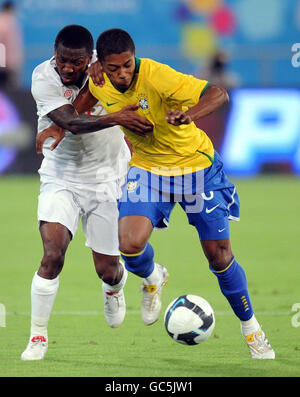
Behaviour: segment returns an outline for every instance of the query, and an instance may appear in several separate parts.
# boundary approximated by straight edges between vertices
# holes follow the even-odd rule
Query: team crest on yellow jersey
[[[128,185],[126,186],[129,193],[134,191],[136,189],[137,185],[137,181],[130,181],[126,184]]]
[[[140,107],[143,111],[146,114],[150,112],[148,99],[146,95],[146,94],[141,93],[143,94],[139,94],[137,97],[140,104]]]

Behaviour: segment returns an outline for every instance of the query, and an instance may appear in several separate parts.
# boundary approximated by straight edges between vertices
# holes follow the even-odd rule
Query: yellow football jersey
[[[204,131],[196,127],[195,123],[186,124],[178,126],[171,125],[166,120],[166,113],[173,109],[185,110],[198,104],[201,95],[209,84],[207,81],[197,79],[191,75],[182,74],[168,66],[146,58],[136,58],[136,72],[133,82],[126,92],[122,93],[115,89],[106,75],[104,75],[105,83],[103,87],[95,86],[90,77],[89,88],[93,96],[98,99],[109,113],[121,110],[124,106],[140,103],[140,107],[136,113],[146,118],[153,123],[153,132],[144,138],[124,128],[124,132],[132,146],[133,154],[130,164],[161,175],[179,175],[194,172],[210,166],[213,162],[214,150],[212,143]]]

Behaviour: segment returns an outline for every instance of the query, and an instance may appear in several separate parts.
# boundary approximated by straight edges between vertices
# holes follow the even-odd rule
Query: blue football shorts
[[[235,186],[228,179],[223,169],[223,164],[219,155],[215,150],[214,163],[209,167],[200,171],[183,175],[170,177],[158,175],[137,167],[131,167],[128,172],[126,181],[122,190],[122,196],[119,202],[119,219],[132,215],[144,216],[150,219],[154,228],[160,229],[168,227],[170,214],[176,203],[180,205],[186,213],[190,224],[196,227],[200,240],[218,240],[230,238],[229,220],[239,221],[239,198]]]

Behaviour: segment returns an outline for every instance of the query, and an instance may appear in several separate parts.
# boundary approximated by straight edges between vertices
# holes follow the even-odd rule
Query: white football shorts
[[[40,194],[38,198],[38,218],[39,222],[43,221],[59,223],[66,227],[74,237],[78,228],[81,219],[82,226],[86,239],[86,246],[98,253],[115,256],[119,255],[118,230],[118,211],[117,200],[120,196],[121,181],[114,181],[105,183],[76,185],[61,181],[56,180],[48,181],[44,180],[41,185]]]

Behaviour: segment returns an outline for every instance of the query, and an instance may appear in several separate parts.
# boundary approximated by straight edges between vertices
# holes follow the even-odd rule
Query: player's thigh
[[[119,228],[122,227],[122,236],[127,233],[128,230],[135,229],[135,227],[143,228],[143,223],[151,228],[162,229],[168,227],[169,223],[169,218],[175,203],[173,202],[145,201],[141,201],[133,202],[128,200],[124,201],[121,200],[119,204]],[[140,220],[147,217],[147,220]]]
[[[69,187],[63,186],[52,182],[50,183],[42,183],[40,193],[38,200],[38,219],[39,223],[44,222],[63,225],[66,229],[67,227],[73,238],[78,228],[81,214],[81,210],[75,199],[75,195]]]
[[[122,224],[131,225],[132,221],[121,221],[123,217],[138,216],[148,218],[154,227],[158,229],[167,227],[169,223],[169,216],[175,204],[174,201],[171,201],[169,195],[166,200],[159,188],[159,176],[137,167],[131,167],[128,173],[126,181],[122,188],[122,195],[119,204],[119,219]]]
[[[55,223],[42,221],[40,223],[40,234],[42,239],[44,250],[44,256],[52,257],[56,257],[57,260],[59,257],[63,257],[72,238],[70,231],[63,225],[59,223]]]
[[[186,213],[190,224],[195,226],[199,235],[200,240],[224,240],[230,238],[230,234],[229,219],[231,219],[231,215],[230,206],[232,202],[231,189],[220,189],[222,190],[210,191],[209,193],[201,195],[202,204],[199,211],[189,211],[188,209],[194,207],[189,203],[187,203],[183,200],[180,204]]]
[[[119,237],[120,251],[124,253],[133,254],[140,252],[144,247],[149,239],[154,228],[158,229],[165,228],[168,226],[170,214],[175,204],[170,202],[145,201],[139,200],[140,201],[121,200],[119,207]]]
[[[204,195],[203,204],[200,211],[196,212],[190,212],[186,211],[185,203],[181,203],[181,206],[185,209],[190,224],[196,227],[204,253],[206,256],[211,267],[216,270],[223,270],[231,260],[233,255],[231,250],[229,221],[230,211],[228,207],[231,201],[228,189],[223,189],[225,190],[212,191],[208,194]]]
[[[84,233],[86,237],[86,246],[90,248],[97,253],[112,256],[119,256],[118,227],[118,213],[117,202],[107,201],[109,202],[99,202],[95,208],[88,213],[82,216],[82,225]]]

